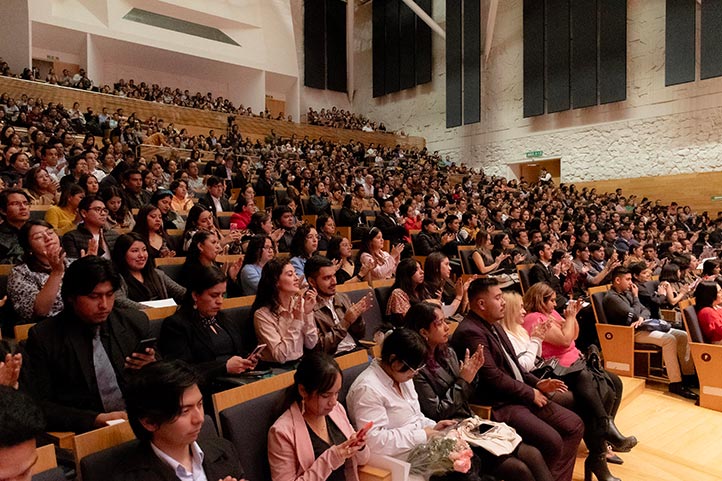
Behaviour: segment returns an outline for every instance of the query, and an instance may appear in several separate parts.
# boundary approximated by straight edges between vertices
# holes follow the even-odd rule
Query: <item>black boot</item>
[[[621,481],[620,479],[613,476],[609,471],[607,464],[605,452],[597,454],[591,454],[585,459],[584,476],[584,481],[591,481],[592,472],[598,481]]]
[[[614,451],[621,452],[629,452],[638,442],[636,437],[632,436],[626,437],[621,434],[615,424],[612,418],[608,417],[605,422],[606,426],[606,439],[611,445]]]
[[[690,375],[683,375],[683,385],[688,388],[694,388],[698,389],[700,387],[698,378],[696,374],[692,374]]]
[[[669,384],[668,389],[670,393],[678,395],[687,399],[698,400],[699,396],[695,393],[684,386],[682,382],[674,382]]]

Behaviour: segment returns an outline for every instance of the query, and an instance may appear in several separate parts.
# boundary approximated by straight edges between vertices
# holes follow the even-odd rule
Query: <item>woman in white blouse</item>
[[[417,395],[412,379],[425,365],[427,358],[427,345],[423,338],[416,332],[410,329],[400,328],[395,330],[384,339],[380,361],[376,359],[357,378],[350,388],[346,399],[351,420],[357,429],[366,425],[369,421],[373,421],[373,426],[366,436],[367,445],[373,453],[397,457],[401,457],[417,445],[423,444],[456,422],[451,420],[444,420],[437,422],[425,416],[421,411]]]
[[[313,349],[319,340],[313,313],[313,309],[316,303],[316,291],[312,289],[302,290],[300,280],[288,259],[272,259],[264,265],[252,309],[254,313],[254,325],[258,342],[267,346],[260,354],[262,360],[271,362],[284,363],[299,360],[303,354],[304,348]]]
[[[400,260],[400,256],[404,249],[404,244],[398,244],[393,246],[391,254],[383,250],[384,242],[383,236],[381,232],[378,228],[374,227],[363,236],[359,256],[360,265],[366,267],[369,272],[365,279],[367,281],[382,279],[388,279],[394,277],[396,269]]]

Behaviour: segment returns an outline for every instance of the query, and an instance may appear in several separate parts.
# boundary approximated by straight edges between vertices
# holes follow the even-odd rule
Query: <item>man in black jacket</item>
[[[30,392],[43,409],[50,431],[70,431],[81,433],[106,425],[107,421],[127,418],[121,393],[127,379],[143,366],[156,360],[153,348],[138,349],[140,341],[151,337],[149,322],[146,316],[139,311],[114,307],[115,291],[120,287],[120,279],[109,261],[95,256],[87,256],[72,263],[65,272],[61,293],[65,307],[59,315],[38,323],[30,330],[26,348],[26,361],[21,373],[20,387]]]
[[[206,182],[208,192],[199,199],[199,204],[205,206],[216,218],[219,211],[230,212],[232,209],[229,200],[224,194],[224,184],[222,180],[215,176],[210,176]]]
[[[143,368],[129,384],[125,394],[129,421],[138,440],[122,447],[107,468],[117,481],[176,481],[180,479],[197,479],[201,469],[208,481],[215,480],[229,481],[241,479],[245,476],[232,442],[216,436],[204,436],[199,439],[204,421],[203,397],[198,386],[200,380],[195,371],[182,361],[162,361]]]

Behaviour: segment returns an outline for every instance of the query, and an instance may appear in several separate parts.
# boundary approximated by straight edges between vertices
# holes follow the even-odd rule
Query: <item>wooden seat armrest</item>
[[[491,406],[478,405],[474,404],[469,404],[470,408],[472,412],[478,416],[483,419],[490,419],[491,415],[491,410],[492,410]]]
[[[360,466],[358,470],[359,481],[392,481],[392,476],[390,471],[385,469],[380,468],[368,465]]]
[[[47,433],[55,445],[65,449],[73,450],[73,441],[75,434],[74,432],[49,432]]]

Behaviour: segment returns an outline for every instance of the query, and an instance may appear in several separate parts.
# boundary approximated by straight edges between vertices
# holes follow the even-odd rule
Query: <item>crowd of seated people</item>
[[[328,109],[323,108],[319,111],[315,110],[310,106],[307,113],[307,123],[313,125],[317,125],[335,128],[357,130],[361,130],[369,132],[375,131],[386,132],[386,128],[383,122],[378,123],[371,121],[363,116],[335,107]]]
[[[588,380],[573,370],[541,383],[515,355],[512,334],[497,326],[514,298],[505,302],[495,276],[513,271],[518,263],[534,263],[530,277],[541,295],[523,301],[534,316],[513,318],[518,336],[542,356],[564,354],[566,369],[593,341],[594,326],[577,303],[566,311],[560,300],[583,297],[590,286],[612,284],[605,306],[609,323],[640,326],[654,308],[674,308],[686,296],[700,288],[700,321],[711,342],[718,341],[718,265],[707,259],[699,275],[697,258],[714,257],[722,238],[722,222],[679,206],[565,185],[536,184],[475,174],[464,166],[449,165],[424,149],[383,149],[383,163],[368,158],[366,146],[292,138],[246,144],[203,165],[192,159],[142,161],[122,139],[104,151],[91,139],[82,143],[53,128],[33,131],[34,140],[4,129],[0,139],[4,155],[0,192],[0,264],[15,264],[8,279],[8,299],[3,312],[3,335],[11,335],[13,324],[33,323],[20,366],[12,353],[0,366],[0,380],[9,379],[33,395],[48,419],[48,429],[83,432],[132,415],[126,391],[156,358],[179,359],[202,371],[209,380],[198,387],[205,396],[224,385],[224,378],[254,369],[258,364],[301,367],[310,352],[320,351],[332,356],[356,349],[367,334],[363,316],[377,300],[367,296],[355,302],[336,288],[339,283],[394,279],[392,300],[379,308],[397,328],[381,357],[349,392],[349,426],[332,402],[309,409],[307,423],[328,447],[342,444],[368,421],[379,422],[362,440],[327,455],[334,472],[365,461],[364,449],[395,455],[443,431],[445,418],[465,415],[469,401],[492,405],[492,417],[516,427],[526,446],[509,457],[481,464],[494,474],[522,479],[570,479],[576,447],[586,426],[593,450],[585,466],[600,479],[613,481],[606,464],[607,445],[624,452],[635,443],[618,433],[613,421],[620,395],[618,383],[600,400],[590,393]],[[694,400],[694,370],[683,333],[637,330],[638,340],[662,346],[672,393]],[[329,379],[309,379],[300,374],[294,403],[331,399],[338,390],[334,364],[326,358],[307,361],[325,364]],[[139,342],[153,337],[141,303],[171,298],[181,307],[164,322],[156,344],[137,349]],[[244,338],[234,319],[221,309],[225,296],[256,295],[250,316],[255,339]],[[460,246],[475,249],[470,262],[486,278],[462,282],[457,273]],[[155,266],[166,258],[183,257],[180,278],[173,278]],[[456,315],[464,319],[451,340],[435,317]],[[275,430],[279,436],[296,426],[298,412],[292,406]],[[277,438],[269,454],[281,459],[289,457],[285,440]],[[312,193],[323,212],[308,219]],[[441,398],[453,394],[454,405],[426,399],[434,393]],[[31,208],[47,208],[44,221],[31,215]],[[569,408],[567,389],[576,395],[576,412]],[[324,433],[324,417],[341,424]],[[333,226],[349,228],[350,238],[335,233]],[[260,353],[251,354],[256,342],[267,345]],[[382,399],[396,399],[400,405],[379,405]],[[223,253],[239,254],[232,261],[220,260]],[[411,382],[417,372],[429,385]],[[318,459],[323,443],[311,447]],[[444,372],[423,366],[444,366]]]

